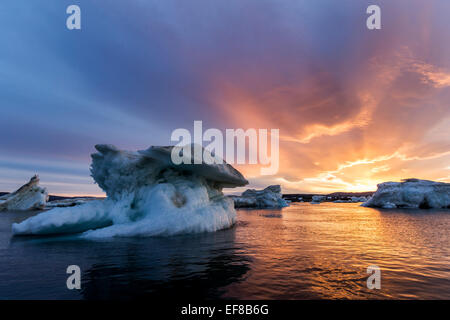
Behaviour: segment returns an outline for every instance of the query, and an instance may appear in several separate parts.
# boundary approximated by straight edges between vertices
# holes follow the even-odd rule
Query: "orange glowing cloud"
[[[366,79],[341,82],[331,74],[323,72],[302,76],[300,82],[293,84],[274,84],[271,77],[258,77],[258,85],[241,81],[233,85],[228,82],[223,83],[216,89],[221,95],[222,106],[234,124],[246,128],[279,128],[281,137],[280,146],[280,169],[277,175],[272,177],[259,176],[255,167],[248,166],[240,168],[254,185],[281,184],[285,192],[307,192],[360,191],[375,190],[377,184],[383,181],[415,177],[444,181],[448,181],[448,173],[443,172],[450,160],[450,141],[449,134],[450,107],[448,103],[450,95],[450,72],[411,57],[411,52],[395,53],[387,57],[370,59],[361,68],[366,71]]]

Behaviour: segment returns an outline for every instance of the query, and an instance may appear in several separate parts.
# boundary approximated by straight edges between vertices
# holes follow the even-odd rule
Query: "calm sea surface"
[[[207,234],[151,238],[130,238],[95,241],[80,240],[75,237],[11,238],[11,224],[34,214],[13,212],[0,212],[0,299],[128,299],[165,298],[212,299],[216,298],[241,299],[450,299],[450,210],[379,210],[360,207],[356,204],[342,204],[326,203],[318,205],[300,203],[281,210],[238,210],[238,225],[228,230]],[[66,287],[66,267],[75,264],[82,269],[82,289],[70,291]],[[374,264],[381,268],[381,290],[368,290],[366,268]]]

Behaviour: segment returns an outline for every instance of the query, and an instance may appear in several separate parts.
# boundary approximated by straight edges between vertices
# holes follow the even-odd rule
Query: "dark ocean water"
[[[379,210],[360,207],[356,204],[341,204],[327,203],[316,205],[302,203],[280,210],[238,210],[238,224],[233,228],[215,233],[152,238],[126,238],[97,241],[80,240],[75,237],[11,237],[11,224],[36,213],[0,212],[0,299],[160,299],[168,298],[209,299],[221,298],[234,299],[450,299],[450,210]],[[82,273],[81,290],[68,290],[66,286],[66,267],[74,264],[80,266]],[[368,290],[366,268],[374,264],[381,268],[381,289]]]

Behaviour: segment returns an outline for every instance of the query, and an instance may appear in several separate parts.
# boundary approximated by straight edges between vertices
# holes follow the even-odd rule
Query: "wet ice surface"
[[[92,241],[79,238],[75,235],[60,237],[11,237],[11,223],[20,221],[36,213],[3,212],[0,216],[0,299],[132,299],[163,298],[294,299],[346,298],[351,299],[412,299],[450,299],[450,210],[381,210],[361,207],[357,204],[324,203],[317,205],[299,202],[281,210],[238,210],[238,223],[233,228],[213,233],[147,238],[117,238]],[[66,287],[66,267],[73,264],[80,265],[82,272],[82,289],[70,291]],[[381,290],[366,289],[366,267],[377,264],[381,269]]]

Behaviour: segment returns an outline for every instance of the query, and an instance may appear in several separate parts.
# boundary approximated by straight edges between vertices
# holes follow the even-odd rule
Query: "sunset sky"
[[[202,120],[204,128],[278,128],[280,132],[280,170],[275,176],[260,176],[259,166],[237,166],[255,188],[260,188],[272,184],[281,184],[284,193],[327,193],[337,191],[376,191],[376,183],[412,177],[450,182],[450,0],[341,0],[163,0],[64,1],[60,0],[3,0],[0,6],[0,137],[0,191],[10,191],[24,183],[35,173],[39,173],[42,183],[52,194],[95,195],[102,193],[89,174],[90,155],[96,143],[110,143],[127,150],[144,149],[152,145],[169,145],[171,132],[177,128],[193,129],[193,120]],[[66,30],[66,7],[78,3],[82,12],[82,30]],[[366,8],[371,4],[380,5],[382,12],[382,30],[366,29]]]

